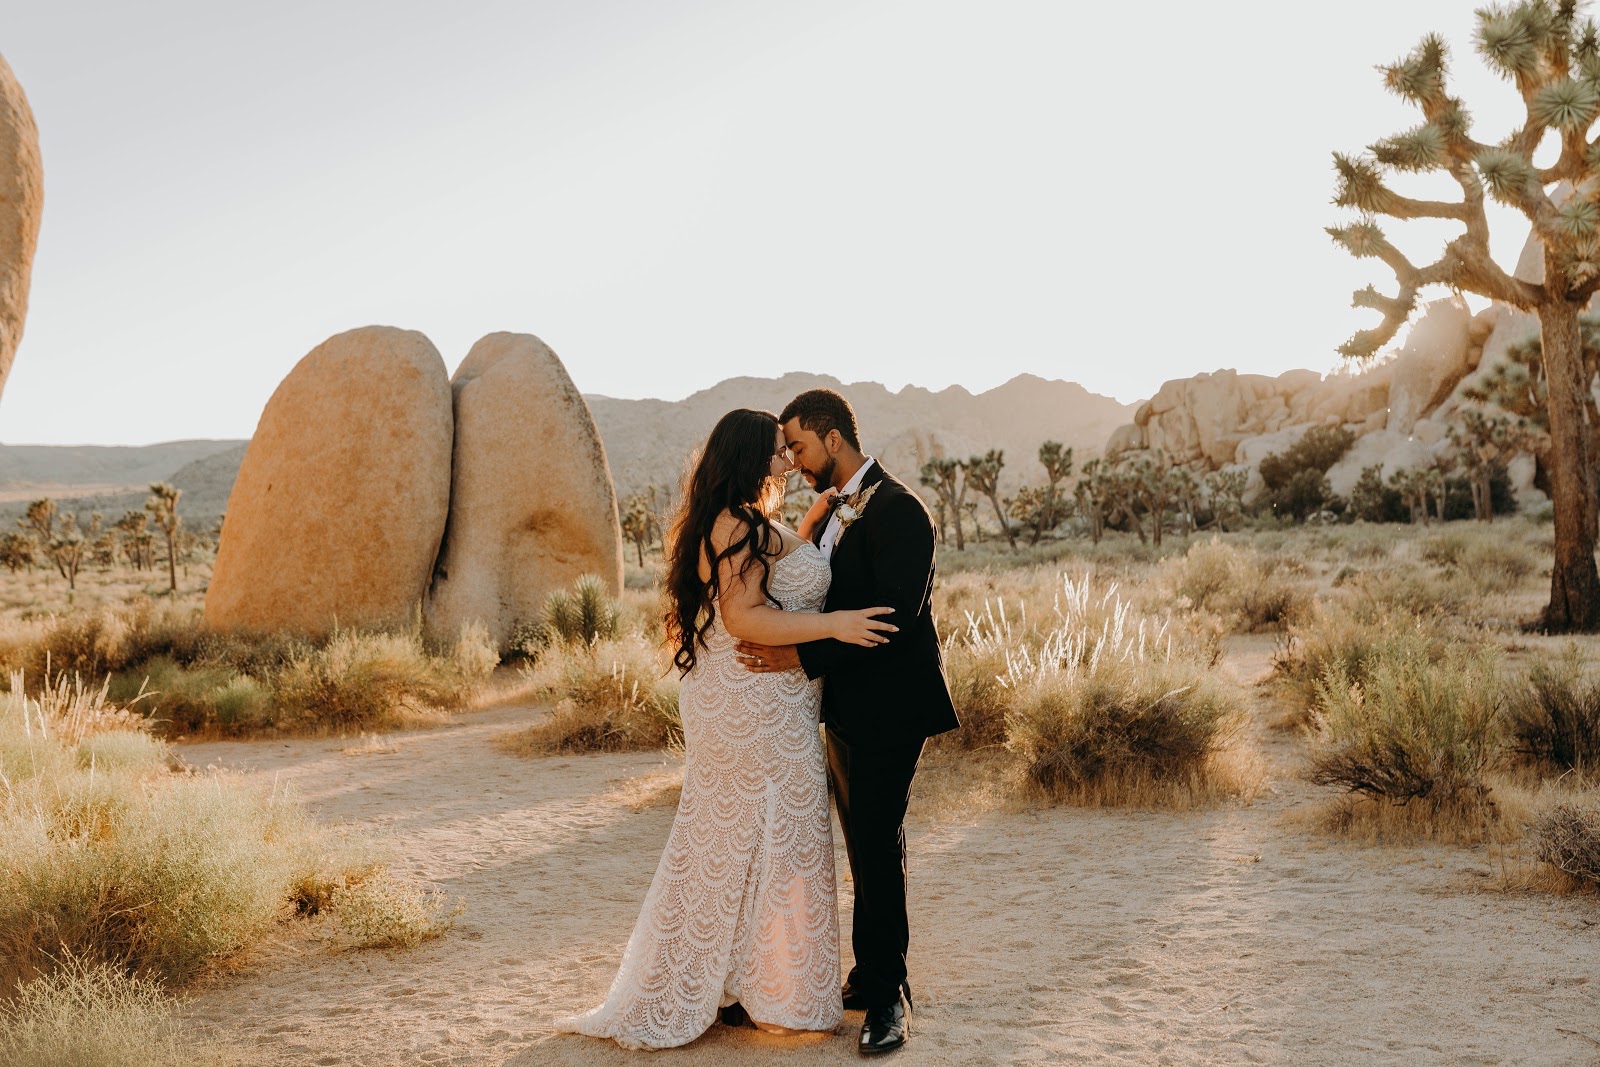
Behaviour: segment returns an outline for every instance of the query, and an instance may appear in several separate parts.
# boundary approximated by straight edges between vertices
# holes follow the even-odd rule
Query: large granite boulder
[[[464,624],[481,621],[504,650],[517,623],[536,619],[548,594],[588,572],[600,576],[614,593],[620,592],[624,564],[617,502],[603,446],[588,407],[557,356],[536,336],[495,332],[476,343],[453,377],[455,431],[449,520],[424,613],[428,632],[443,641],[455,638]]]
[[[1418,418],[1438,405],[1473,368],[1471,353],[1472,314],[1459,296],[1432,302],[1410,331],[1405,344],[1394,362],[1389,391],[1389,416],[1386,428],[1403,434],[1409,432]]]
[[[205,624],[217,629],[292,630],[320,635],[336,625],[404,623],[421,604],[438,551],[449,504],[452,436],[451,390],[441,355],[422,333],[371,325],[334,336],[303,357],[270,397],[246,452],[230,496],[213,575],[205,600]]]
[[[38,238],[43,200],[42,166],[36,125],[26,97],[9,66],[0,56],[0,392],[2,392],[21,339],[28,302],[32,262]]]

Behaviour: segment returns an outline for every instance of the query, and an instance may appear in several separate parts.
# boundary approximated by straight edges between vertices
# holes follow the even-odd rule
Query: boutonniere
[[[860,518],[865,508],[881,482],[877,482],[863,490],[853,494],[837,507],[835,513],[839,519],[841,527],[837,540],[841,540],[850,526]]]

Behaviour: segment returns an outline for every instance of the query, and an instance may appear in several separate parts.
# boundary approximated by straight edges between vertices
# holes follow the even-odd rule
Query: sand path
[[[990,814],[959,824],[915,814],[909,824],[913,887],[913,971],[919,1006],[913,1040],[892,1062],[909,1065],[1098,1064],[1600,1064],[1600,902],[1481,891],[1491,873],[1484,852],[1443,846],[1385,849],[1335,844],[1282,825],[1285,812],[1316,800],[1315,790],[1294,780],[1294,744],[1262,732],[1272,788],[1250,806],[1186,814],[1057,810]],[[467,715],[448,728],[388,737],[396,751],[345,756],[341,740],[185,744],[185,760],[280,775],[324,818],[381,827],[394,835],[406,870],[466,899],[467,910],[447,936],[410,951],[341,953],[287,939],[253,955],[241,971],[197,989],[185,1014],[251,1050],[251,1062],[274,1065],[507,1064],[637,1064],[643,1055],[542,1029],[550,1017],[597,1003],[608,986],[672,820],[671,806],[630,808],[625,783],[671,766],[652,754],[523,760],[492,748],[490,738],[540,713],[514,707]],[[832,1037],[785,1039],[720,1027],[661,1062],[716,1065],[757,1061],[798,1065],[852,1063],[857,1013]],[[1225,667],[1247,680],[1264,669],[1269,641],[1234,640]]]

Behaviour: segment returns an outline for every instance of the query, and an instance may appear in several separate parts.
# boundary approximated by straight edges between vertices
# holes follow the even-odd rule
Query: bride
[[[775,521],[792,461],[777,419],[769,412],[738,408],[717,422],[690,477],[667,547],[667,632],[682,679],[679,702],[686,749],[683,793],[667,844],[605,1002],[583,1014],[555,1021],[556,1030],[611,1038],[628,1049],[685,1045],[706,1031],[722,1009],[738,1004],[756,1026],[771,1032],[832,1031],[842,1018],[834,860],[823,752],[818,727],[822,681],[808,680],[802,670],[754,674],[735,660],[735,640],[782,646],[829,638],[866,646],[882,643],[895,626],[878,618],[888,607],[820,614],[830,583],[829,563],[808,537],[828,515],[828,496],[820,497],[794,532]]]

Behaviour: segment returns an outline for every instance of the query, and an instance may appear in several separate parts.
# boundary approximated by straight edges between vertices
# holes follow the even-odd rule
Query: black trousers
[[[863,746],[847,743],[830,729],[826,734],[828,775],[844,836],[854,887],[852,944],[855,962],[846,980],[869,1007],[893,1004],[906,980],[909,939],[905,834],[903,826],[911,785],[924,742],[922,738],[885,746]]]

